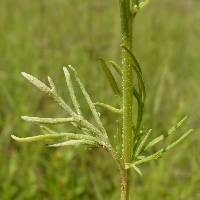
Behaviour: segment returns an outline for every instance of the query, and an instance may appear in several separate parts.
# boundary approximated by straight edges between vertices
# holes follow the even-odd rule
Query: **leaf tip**
[[[26,76],[27,73],[25,72],[21,72],[22,77],[23,76]]]
[[[12,139],[16,141],[20,141],[20,138],[12,134],[11,137]]]
[[[69,76],[69,72],[66,66],[63,66],[63,71],[65,76]]]
[[[49,76],[47,76],[48,81],[51,82],[52,80],[53,79]]]
[[[21,116],[22,121],[23,120],[26,120],[27,118],[27,116]]]
[[[41,81],[35,77],[25,72],[21,72],[22,76],[25,78],[31,83],[35,86],[42,91],[46,93],[49,93],[50,89],[50,88]]]
[[[31,75],[25,72],[21,72],[21,74],[24,78],[29,79]]]

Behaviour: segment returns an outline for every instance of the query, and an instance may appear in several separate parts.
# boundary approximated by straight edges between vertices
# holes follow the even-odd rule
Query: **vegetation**
[[[101,146],[109,150],[118,162],[118,154],[120,155],[121,152],[124,153],[122,158],[122,170],[132,167],[141,174],[139,168],[137,168],[137,165],[158,157],[166,150],[170,149],[175,144],[181,140],[178,139],[176,143],[172,143],[172,145],[168,146],[164,149],[161,147],[161,150],[155,154],[157,151],[155,148],[153,151],[150,151],[150,154],[152,156],[142,157],[136,157],[139,156],[139,153],[166,138],[165,136],[168,136],[175,132],[173,131],[181,125],[185,118],[179,122],[176,126],[171,129],[166,133],[156,137],[158,139],[146,144],[147,136],[150,136],[151,131],[145,132],[148,123],[152,125],[153,130],[160,130],[163,125],[163,121],[167,121],[164,116],[159,114],[160,110],[163,111],[163,110],[168,112],[168,110],[175,113],[175,119],[172,119],[177,121],[176,118],[188,111],[184,109],[187,107],[180,105],[178,109],[161,107],[161,102],[168,101],[162,98],[165,88],[169,87],[166,83],[167,83],[168,78],[173,78],[173,76],[171,77],[171,71],[169,70],[170,66],[167,64],[173,55],[170,55],[164,63],[165,64],[164,72],[162,71],[162,77],[160,78],[158,90],[156,90],[156,99],[152,98],[153,101],[153,107],[151,101],[149,100],[150,103],[147,102],[147,107],[149,104],[150,112],[149,113],[152,113],[150,120],[147,113],[146,120],[144,115],[144,128],[142,130],[144,133],[148,133],[142,137],[143,134],[140,134],[141,115],[143,113],[144,87],[140,71],[137,74],[139,82],[138,83],[140,98],[136,98],[138,101],[138,116],[136,128],[134,128],[136,138],[137,135],[138,139],[133,142],[137,141],[137,143],[134,144],[135,150],[132,152],[134,156],[133,158],[130,152],[130,148],[127,148],[127,152],[124,153],[126,150],[121,151],[121,145],[120,141],[124,142],[132,136],[125,131],[123,140],[118,136],[121,135],[119,131],[116,131],[116,137],[109,133],[109,135],[107,133],[102,125],[101,121],[99,120],[99,116],[95,108],[94,105],[103,107],[116,113],[117,112],[117,115],[119,117],[121,113],[121,110],[124,111],[124,104],[122,109],[114,108],[101,103],[92,104],[91,100],[73,68],[70,66],[69,69],[72,73],[71,76],[74,76],[78,86],[79,86],[90,108],[94,117],[93,119],[89,119],[91,123],[87,121],[85,118],[81,117],[81,119],[77,117],[82,116],[82,111],[80,112],[80,107],[83,109],[84,114],[86,114],[90,118],[90,114],[85,105],[84,102],[80,102],[81,106],[79,107],[77,99],[80,100],[80,97],[76,98],[75,94],[72,86],[70,75],[67,68],[64,68],[67,85],[69,90],[70,96],[72,100],[72,106],[74,106],[75,111],[72,111],[70,106],[65,104],[64,101],[60,97],[51,78],[48,79],[50,86],[48,86],[32,76],[25,73],[22,74],[30,81],[43,92],[48,93],[65,111],[67,111],[71,116],[70,118],[49,118],[22,117],[28,121],[47,123],[50,124],[70,122],[86,134],[66,134],[66,133],[60,134],[59,135],[47,127],[42,127],[43,130],[50,132],[50,135],[43,135],[25,139],[14,138],[20,141],[42,140],[41,139],[55,140],[61,142],[58,144],[53,144],[55,146],[74,144],[86,144],[91,146]],[[42,146],[38,146],[36,150],[34,146],[22,147],[20,146],[20,150],[24,152],[24,162],[26,164],[26,160],[29,163],[29,160],[26,159],[40,160],[38,162],[43,162],[37,166],[34,171],[34,166],[30,166],[33,167],[33,170],[31,171],[32,177],[35,177],[33,174],[38,173],[37,170],[44,176],[46,172],[43,170],[45,166],[48,166],[51,173],[51,176],[46,177],[52,177],[60,182],[62,180],[64,181],[64,186],[69,185],[73,189],[65,192],[65,187],[63,189],[59,189],[59,185],[52,180],[50,180],[47,183],[51,185],[49,187],[53,187],[55,192],[53,195],[47,193],[51,192],[51,190],[46,189],[46,185],[44,191],[38,182],[36,181],[35,188],[31,184],[26,184],[26,192],[29,185],[30,189],[35,191],[41,191],[39,193],[35,194],[36,192],[32,192],[33,196],[28,197],[29,199],[37,197],[33,195],[40,195],[38,198],[42,198],[42,195],[44,198],[48,198],[48,195],[50,195],[52,199],[60,199],[62,196],[59,197],[60,193],[66,194],[66,198],[79,198],[78,195],[85,194],[85,199],[89,199],[93,197],[89,195],[95,195],[94,197],[97,199],[109,198],[110,199],[116,199],[118,197],[114,195],[118,195],[116,191],[117,185],[114,187],[115,190],[112,189],[112,183],[108,181],[109,187],[113,191],[112,196],[106,196],[102,190],[105,190],[104,184],[106,181],[101,179],[98,183],[98,176],[103,176],[100,172],[98,175],[92,172],[85,175],[88,176],[90,181],[94,186],[95,191],[91,191],[88,189],[88,192],[85,193],[86,190],[83,189],[82,192],[77,194],[74,190],[79,187],[74,187],[73,182],[71,183],[72,178],[68,183],[67,176],[71,173],[68,170],[73,169],[73,161],[76,155],[79,155],[79,151],[81,153],[82,149],[75,152],[68,149],[68,152],[60,153],[61,150],[50,150],[51,153],[53,151],[54,156],[48,155],[52,161],[51,163],[44,162],[43,156],[37,154],[41,154],[44,150]],[[16,187],[13,181],[12,174],[8,176],[8,181],[5,183],[5,188],[15,188],[14,192],[6,192],[2,194],[6,196],[2,198],[12,198],[12,196],[8,197],[9,195],[19,195],[19,198],[26,199],[27,197],[22,195],[31,195],[31,193],[28,194],[23,194],[23,189],[21,193],[20,187]],[[126,65],[132,66],[131,65],[134,64],[134,67],[138,67],[137,62],[135,61],[135,56],[131,53],[131,47],[126,44],[122,45],[123,53],[128,63],[122,68],[125,69]],[[44,97],[39,107],[35,108],[40,113],[42,111],[43,114],[48,113],[57,114],[61,115],[60,111],[55,112],[54,109],[51,109],[51,105],[48,100],[44,99]],[[114,168],[114,164],[108,158],[106,159],[103,158],[105,156],[103,152],[101,153],[102,155],[100,158],[97,158],[97,164],[99,159],[99,162],[101,165],[96,164],[93,163],[93,159],[90,160],[89,163],[93,163],[94,167],[101,167],[102,169],[112,169],[112,164]],[[121,90],[116,88],[116,82],[104,60],[101,59],[102,67],[109,78],[112,87],[116,93]],[[141,185],[135,181],[135,188],[131,189],[131,198],[132,198],[132,189],[135,199],[138,196],[145,199],[145,193],[149,196],[152,195],[152,199],[159,196],[156,192],[154,194],[148,194],[148,192],[144,192],[142,196],[140,192],[136,192],[137,185]],[[106,111],[102,112],[102,115],[108,115],[103,124],[106,124],[106,128],[111,132],[115,126],[109,124],[115,117]],[[100,50],[92,49],[92,51],[89,50],[89,58],[86,63],[89,63],[89,61],[95,62],[93,60],[95,60],[96,54],[98,55]],[[10,169],[11,171],[10,173],[16,173],[18,167],[16,159],[18,159],[19,155],[14,154],[15,155],[15,159],[9,159],[16,163],[12,163],[9,166],[14,167]],[[81,161],[85,159],[86,161],[82,161],[84,163],[86,162],[84,169],[87,169],[87,164],[88,158],[80,154]],[[145,172],[145,176],[143,180],[145,184],[141,184],[143,189],[145,190],[145,184],[148,183],[148,177]],[[106,98],[106,95],[111,96],[106,87],[106,90],[103,89],[104,91],[101,98]],[[152,164],[152,169],[154,169],[157,178],[157,173],[159,174],[155,168],[159,163]],[[55,164],[54,156],[58,154],[63,156],[59,156],[60,158]],[[165,166],[166,161],[170,167],[169,160],[160,161],[162,166]],[[120,102],[118,98],[113,99],[113,104],[119,104]],[[118,66],[112,60],[111,64],[114,66],[114,69],[118,69]],[[61,130],[60,132],[66,131],[66,128],[63,126],[57,128]],[[169,102],[172,107],[173,103],[178,100],[176,98]],[[129,120],[128,121],[127,129],[130,129],[130,125],[132,130],[132,127]],[[115,177],[112,175],[114,172],[113,170],[108,171],[111,177]],[[191,190],[195,190],[195,183],[196,180],[191,182],[194,184]],[[63,171],[63,166],[71,166],[66,170]],[[24,105],[23,110],[26,111],[28,106]],[[184,154],[184,158],[180,150],[179,156],[181,157],[181,154],[184,159],[186,159]],[[24,132],[28,127],[20,128]],[[160,173],[160,178],[163,179],[163,173]],[[124,199],[126,195],[126,190],[121,192],[124,193]],[[87,80],[89,84],[90,82],[93,83],[92,79]],[[125,145],[123,147],[131,147],[132,145]],[[113,178],[113,184],[118,182]],[[96,121],[97,128],[96,126],[93,126],[93,123]],[[76,170],[77,175],[79,172],[78,166]],[[121,74],[120,69],[115,72]],[[92,133],[95,133],[95,137],[89,134]],[[158,189],[156,187],[152,186],[155,191]],[[18,104],[20,104],[20,101],[24,99],[20,98]],[[31,151],[30,157],[26,158]],[[101,83],[99,87],[105,86]],[[91,68],[88,68],[91,75]],[[136,68],[136,72],[141,68]],[[137,177],[135,178],[141,181],[141,179]],[[170,198],[170,196],[166,195],[166,198]],[[119,120],[116,119],[120,126]],[[91,46],[93,48],[93,43],[91,43]],[[123,113],[124,117],[127,113]],[[181,139],[188,134],[182,136]],[[162,119],[157,116],[162,116]],[[77,159],[77,161],[80,162],[80,159]],[[132,101],[132,94],[130,100]],[[189,141],[187,145],[187,149],[189,144]],[[25,166],[23,172],[27,167]],[[90,6],[89,2],[87,6]],[[146,109],[148,114],[148,108]],[[92,151],[96,155],[95,151]],[[190,157],[189,161],[192,161]],[[118,163],[121,164],[121,160]],[[74,180],[76,177],[72,177]],[[60,169],[58,166],[61,165]],[[76,92],[78,88],[75,89]],[[132,93],[136,95],[137,93]],[[121,130],[121,128],[116,129]],[[140,146],[138,141],[140,141]],[[17,152],[14,150],[12,152]],[[59,170],[54,169],[59,168]],[[161,172],[163,172],[161,167]],[[106,53],[103,51],[103,54]],[[126,74],[123,72],[123,75]],[[123,77],[124,80],[126,77]],[[109,136],[109,139],[106,137]],[[48,152],[45,152],[46,155]],[[66,157],[68,154],[69,157]],[[105,161],[102,163],[102,160]],[[55,171],[58,172],[55,174]],[[141,36],[136,38],[140,38]],[[158,62],[156,58],[156,62]],[[84,68],[82,73],[84,72]],[[152,77],[150,77],[152,81]],[[93,92],[95,92],[95,88]],[[172,94],[176,96],[176,94]],[[122,126],[126,126],[126,124]],[[124,177],[124,173],[122,177]],[[151,180],[151,176],[149,180]],[[102,185],[100,181],[102,181]],[[180,195],[176,193],[176,195]],[[188,193],[188,195],[192,193]],[[195,195],[199,195],[195,193]],[[178,196],[174,196],[174,198]],[[95,51],[97,52],[94,54]],[[95,72],[96,68],[94,69]],[[181,87],[183,86],[180,84]],[[146,144],[145,146],[142,145]],[[56,184],[58,185],[55,187]],[[52,71],[55,72],[55,70]]]

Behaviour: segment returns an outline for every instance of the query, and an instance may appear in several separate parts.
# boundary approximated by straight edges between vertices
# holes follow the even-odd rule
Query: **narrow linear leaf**
[[[141,171],[138,167],[133,165],[134,166],[132,166],[134,170],[139,174],[137,175],[143,176],[142,172]]]
[[[181,142],[188,136],[193,132],[193,129],[191,129],[189,130],[178,139],[174,142],[166,147],[164,150],[167,151],[171,149]]]
[[[46,132],[52,134],[54,134],[59,133],[55,131],[46,126],[42,125],[40,125],[40,127],[46,135]],[[88,129],[87,128],[83,128],[77,125],[77,123],[73,123],[73,125],[81,131],[83,131],[84,134],[89,135],[90,133]],[[78,135],[77,133],[76,135]]]
[[[86,100],[86,102],[87,102],[90,109],[97,124],[105,136],[107,137],[107,134],[105,129],[102,123],[98,113],[94,105],[94,104],[91,99],[84,86],[80,80],[75,69],[70,65],[68,66],[71,71],[72,71],[79,86]]]
[[[133,94],[137,101],[138,105],[140,105],[142,101],[138,92],[134,86],[133,90]]]
[[[138,114],[136,128],[137,134],[139,132],[143,117],[144,105],[144,103],[140,102],[142,103],[138,105]]]
[[[114,142],[115,148],[118,154],[121,155],[122,140],[122,133],[121,133],[119,121],[117,119],[116,123],[117,125],[117,129],[115,133],[114,134]]]
[[[145,147],[145,145],[152,131],[152,129],[150,129],[146,134],[139,145],[136,151],[135,155],[136,157],[142,152]]]
[[[133,94],[137,101],[138,109],[137,120],[136,129],[138,132],[141,122],[142,122],[143,112],[143,106],[144,104],[143,103],[140,95],[136,89],[137,88],[133,88]]]
[[[43,141],[57,140],[58,143],[58,140],[72,140],[70,139],[77,140],[87,140],[93,142],[97,144],[99,144],[100,141],[96,138],[92,136],[88,135],[72,133],[53,133],[51,134],[46,134],[34,136],[29,137],[25,137],[21,138],[14,135],[11,135],[11,137],[15,140],[19,142],[38,142]]]
[[[92,133],[99,133],[99,130],[93,125],[86,120],[81,116],[76,114],[71,108],[68,104],[66,104],[64,100],[59,96],[58,95],[57,93],[52,93],[51,95],[55,102],[69,114],[75,119],[77,123],[78,123],[84,127],[88,128]],[[74,124],[73,122],[72,124]]]
[[[143,163],[151,161],[151,160],[155,160],[159,158],[163,155],[164,149],[162,149],[153,154],[142,159],[138,161],[136,161],[132,164],[130,165],[132,168],[132,165],[139,165]]]
[[[53,134],[58,133],[48,127],[43,125],[40,125],[40,128],[45,132],[47,132]]]
[[[112,73],[108,67],[106,63],[103,59],[100,59],[100,62],[102,69],[106,76],[108,80],[113,91],[116,95],[120,95],[120,90],[114,77],[112,74]]]
[[[49,75],[48,77],[48,81],[50,86],[52,90],[52,92],[56,92],[56,88],[54,83],[51,77]]]
[[[21,72],[22,76],[25,78],[36,87],[43,92],[48,93],[50,93],[50,88],[45,84],[41,81],[35,77],[27,73],[23,72]]]
[[[48,79],[49,83],[51,87],[53,90],[53,91],[46,85],[38,79],[31,75],[24,72],[20,73],[30,82],[35,86],[41,90],[41,91],[46,93],[52,97],[62,108],[70,114],[74,114],[72,110],[64,101],[61,97],[59,97],[57,93],[55,88],[55,84],[54,84],[52,79],[49,76]]]
[[[138,132],[141,125],[142,120],[143,116],[144,103],[142,101],[141,95],[140,95],[136,89],[137,88],[133,88],[133,94],[137,101],[138,109],[137,118],[136,131]]]
[[[77,123],[78,124],[83,127],[80,127],[85,130],[87,130],[87,133],[89,129],[91,135],[91,131],[93,135],[94,134],[101,135],[102,133],[99,129],[85,119],[81,116],[79,118],[79,116],[75,118]]]
[[[29,137],[21,138],[14,135],[11,135],[12,139],[13,139],[18,142],[34,142],[45,141],[50,140],[54,139],[52,140],[58,139],[56,140],[64,138],[67,135],[65,134],[61,134],[57,133],[59,134],[48,134],[40,135]]]
[[[46,118],[34,117],[26,116],[22,116],[21,118],[26,121],[29,122],[41,123],[48,124],[58,124],[70,122],[74,122],[75,120],[75,119],[71,117],[67,118]]]
[[[84,140],[71,140],[67,141],[54,144],[48,145],[50,147],[61,147],[65,146],[80,145],[88,145],[97,146],[97,143],[93,142],[94,141]]]
[[[101,107],[108,110],[108,111],[112,112],[116,114],[122,114],[122,110],[114,107],[110,105],[98,102],[97,102],[93,104],[100,107]]]
[[[138,165],[146,162],[160,158],[163,154],[164,153],[168,151],[184,140],[186,137],[190,135],[193,130],[194,129],[191,129],[188,131],[182,136],[174,142],[166,147],[161,149],[155,153],[149,156],[145,157],[145,158],[140,160],[133,163],[134,165]]]
[[[55,89],[55,86],[51,78],[49,76],[48,80],[52,88],[47,87],[44,83],[39,80],[31,75],[28,74],[24,72],[22,72],[22,75],[34,85],[42,91],[46,93],[51,97],[52,97],[55,102],[69,114],[78,122],[84,127],[88,128],[92,133],[100,133],[100,131],[94,126],[86,120],[84,119],[80,116],[75,113],[68,104],[66,104],[64,100],[58,95]],[[74,124],[73,121],[72,124]],[[51,89],[54,88],[53,90]]]
[[[142,98],[143,102],[144,102],[146,95],[146,91],[144,82],[142,76],[142,71],[140,66],[139,63],[134,55],[126,46],[122,45],[120,46],[129,54],[132,59],[133,63],[132,66],[137,75],[138,79],[139,89],[139,93],[142,94]]]
[[[61,97],[57,96],[55,99],[56,102],[68,113],[75,119],[77,123],[78,123],[84,127],[88,128],[91,132],[92,130],[92,133],[99,133],[99,131],[95,126],[90,123],[85,119],[81,116],[76,114],[76,113],[71,110],[71,109],[65,102]]]
[[[58,95],[56,91],[55,91],[50,94],[50,95],[57,104],[69,114],[74,117],[75,115],[76,117],[76,114],[71,108],[68,104],[66,104],[64,100]]]
[[[133,68],[137,75],[139,88],[139,94],[142,95],[142,101],[144,102],[146,96],[146,92],[145,85],[143,80],[142,75],[135,66],[136,65],[132,65]]]
[[[71,99],[75,109],[78,114],[81,115],[80,105],[79,104],[75,95],[75,94],[72,83],[69,72],[68,71],[66,67],[63,67],[64,74],[66,79],[66,81],[68,88]]]
[[[87,121],[83,119],[80,120],[70,107],[70,106],[67,105],[63,99],[59,96],[58,95],[56,91],[55,85],[50,77],[48,77],[49,85],[50,83],[51,89],[42,82],[33,76],[24,72],[22,72],[22,75],[30,82],[35,86],[41,90],[42,91],[46,93],[53,98],[56,103],[65,110],[65,111],[76,119],[76,121],[80,121],[83,126],[85,126],[90,129],[93,133],[98,131],[94,126]]]
[[[143,176],[142,172],[141,171],[138,167],[133,164],[130,165],[130,164],[126,165],[125,164],[125,169],[129,169],[132,168],[136,171],[138,175]]]
[[[167,132],[167,133],[161,135],[154,139],[150,142],[149,143],[145,148],[145,150],[146,150],[153,146],[159,142],[165,139],[176,132],[177,129],[182,126],[185,121],[186,121],[188,117],[186,115],[184,118],[179,121],[176,125],[170,128]]]
[[[145,157],[146,156],[140,155],[136,158],[138,158],[138,160],[144,159]]]
[[[120,66],[115,62],[113,61],[109,61],[109,62],[118,74],[121,78],[122,76],[122,70]]]
[[[138,70],[141,75],[142,73],[142,71],[139,63],[134,55],[126,46],[122,45],[120,46],[129,54],[132,59],[133,62],[137,69],[137,72]]]

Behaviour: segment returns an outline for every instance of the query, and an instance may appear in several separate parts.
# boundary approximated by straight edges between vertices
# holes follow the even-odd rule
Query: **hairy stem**
[[[129,177],[128,174],[129,174],[127,170],[123,167],[121,168],[120,169],[120,180],[121,196],[121,200],[128,200],[129,196],[129,180],[128,182]]]
[[[133,94],[132,69],[130,56],[123,48],[122,50],[122,55],[123,77],[123,108],[123,154],[124,160],[126,163],[131,162],[132,154],[133,140],[132,123],[133,119],[132,114],[132,103],[133,97],[132,92]],[[122,45],[126,46],[127,48],[132,49],[132,16],[130,10],[130,0],[120,0],[121,23],[122,39]]]
[[[132,129],[133,125],[132,106],[133,97],[132,95],[133,91],[132,72],[131,59],[129,54],[122,47],[122,56],[123,76],[122,74],[123,80],[123,96],[122,101],[123,107],[122,105],[123,111],[123,159],[124,163],[130,163],[132,158],[133,144],[133,134],[134,134]],[[132,48],[132,24],[133,18],[130,9],[130,0],[119,0],[120,12],[121,23],[122,45],[126,47],[131,50]],[[124,167],[123,168],[124,164],[120,170],[121,190],[121,200],[128,200],[128,172]]]

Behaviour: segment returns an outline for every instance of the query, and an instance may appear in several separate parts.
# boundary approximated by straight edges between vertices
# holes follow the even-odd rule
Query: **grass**
[[[68,199],[118,199],[118,179],[115,175],[117,170],[104,152],[87,151],[82,155],[81,150],[73,149],[47,151],[43,146],[36,145],[19,146],[9,139],[10,132],[19,133],[20,136],[27,136],[38,129],[35,126],[31,127],[25,123],[22,123],[18,116],[30,113],[44,116],[50,113],[56,115],[55,111],[57,107],[47,98],[28,86],[18,74],[22,71],[27,71],[39,77],[45,77],[47,72],[55,79],[59,89],[65,84],[60,67],[64,64],[72,64],[78,68],[86,86],[94,96],[105,102],[109,102],[112,96],[103,76],[99,76],[100,70],[97,61],[97,57],[118,58],[119,54],[119,19],[112,16],[117,16],[117,1],[88,1],[80,3],[80,1],[36,1],[29,3],[23,0],[15,3],[10,0],[1,0],[0,15],[1,38],[0,45],[0,102],[1,106],[0,111],[0,161],[1,199],[60,199],[64,196]],[[161,1],[155,0],[139,15],[133,38],[141,38],[135,41],[134,46],[142,66],[147,84],[147,113],[144,117],[145,127],[153,127],[152,137],[157,135],[179,119],[181,115],[190,114],[190,119],[188,126],[198,127],[199,115],[198,111],[199,81],[199,47],[198,42],[199,28],[199,2],[193,0],[189,3],[184,1],[174,2],[170,0]],[[138,199],[200,199],[198,168],[200,160],[198,155],[199,149],[198,144],[199,138],[197,133],[186,142],[167,155],[164,159],[144,167],[144,179],[135,176],[137,183],[133,191],[137,190]],[[105,124],[109,124],[110,113],[105,112]],[[67,99],[66,91],[60,91],[65,97]],[[95,193],[90,190],[91,186],[95,188]],[[73,27],[74,20],[78,26]],[[92,164],[94,155],[96,163]],[[91,173],[85,173],[88,168]],[[75,7],[77,12],[72,12]],[[88,113],[87,107],[84,112]],[[60,126],[61,131],[64,126]],[[110,166],[114,166],[109,171]],[[164,124],[167,120],[168,124]]]

